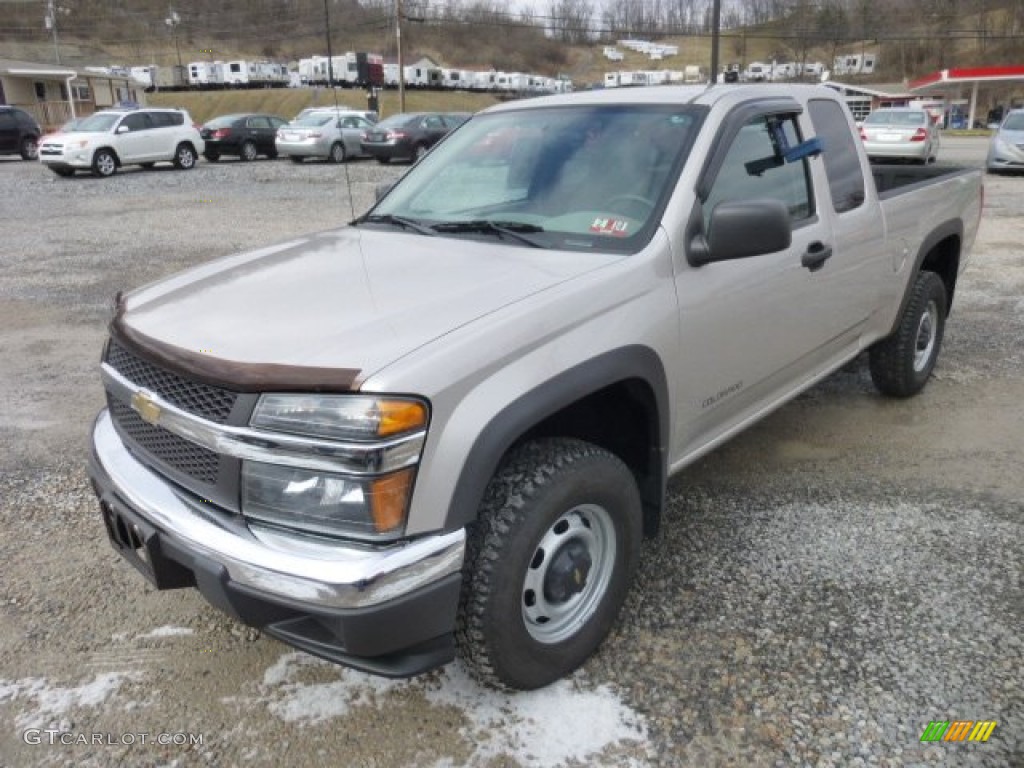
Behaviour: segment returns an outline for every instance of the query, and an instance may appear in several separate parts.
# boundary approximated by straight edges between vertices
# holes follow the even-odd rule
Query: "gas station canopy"
[[[916,95],[927,95],[940,96],[947,100],[952,97],[961,97],[965,88],[970,87],[968,126],[974,126],[978,92],[981,85],[1011,81],[1024,81],[1024,64],[1023,65],[998,66],[946,69],[929,75],[909,83],[908,89]]]

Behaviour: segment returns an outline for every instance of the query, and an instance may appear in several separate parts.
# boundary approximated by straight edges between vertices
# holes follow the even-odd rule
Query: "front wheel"
[[[508,455],[489,484],[477,522],[471,526],[456,637],[462,654],[474,675],[483,682],[501,688],[530,690],[550,684],[580,666],[607,636],[626,596],[638,560],[642,534],[640,497],[633,474],[618,457],[595,445],[573,439],[543,439],[524,444]]]
[[[910,299],[903,311],[896,331],[890,336],[878,342],[870,349],[869,362],[872,381],[881,393],[896,397],[909,397],[921,391],[927,382],[936,364],[943,337],[948,301],[945,285],[936,272],[922,271],[916,276]]]
[[[181,143],[177,148],[175,152],[174,163],[175,167],[182,170],[189,170],[195,167],[197,160],[197,154],[190,144]]]
[[[111,151],[104,149],[100,149],[94,154],[92,165],[93,174],[99,177],[105,178],[113,176],[117,170],[117,159]]]

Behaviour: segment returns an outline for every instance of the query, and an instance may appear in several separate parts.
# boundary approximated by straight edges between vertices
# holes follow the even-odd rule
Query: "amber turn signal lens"
[[[389,533],[399,528],[404,524],[409,501],[409,494],[415,470],[409,468],[372,481],[372,487],[370,498],[374,525],[377,533]]]
[[[377,430],[378,436],[384,437],[426,427],[427,414],[425,406],[419,402],[403,400],[380,400],[378,406],[380,416]]]

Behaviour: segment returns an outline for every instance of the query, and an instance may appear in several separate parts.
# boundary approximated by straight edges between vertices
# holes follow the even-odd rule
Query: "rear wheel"
[[[175,151],[174,164],[176,168],[183,170],[189,170],[195,167],[197,159],[197,154],[190,144],[183,143],[178,145]]]
[[[242,144],[240,154],[240,158],[242,161],[251,162],[257,158],[258,152],[256,145],[252,141],[247,141]]]
[[[413,157],[411,158],[412,162],[416,162],[420,159],[427,153],[428,149],[424,144],[420,144],[415,147]]]
[[[35,137],[29,136],[24,138],[23,138],[19,148],[20,155],[23,160],[36,160],[38,157],[38,139]]]
[[[100,149],[94,155],[92,165],[92,170],[93,174],[99,177],[105,178],[113,176],[117,171],[117,160],[114,154],[110,150],[104,149]]]
[[[872,379],[877,389],[884,394],[896,397],[909,397],[921,391],[927,382],[936,364],[942,342],[948,302],[945,284],[935,272],[923,271],[917,275],[910,299],[893,334],[877,343],[870,349],[869,362]]]
[[[535,689],[559,679],[581,665],[607,636],[624,600],[639,556],[641,536],[641,504],[636,482],[629,468],[616,456],[595,445],[573,439],[543,439],[521,445],[506,458],[490,482],[476,523],[471,525],[457,629],[457,643],[474,676],[487,684],[514,689]]]
[[[328,159],[335,164],[339,164],[344,162],[346,158],[346,153],[343,143],[337,142],[331,146]]]

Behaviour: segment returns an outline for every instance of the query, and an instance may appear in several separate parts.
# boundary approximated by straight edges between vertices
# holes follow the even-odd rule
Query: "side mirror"
[[[130,132],[130,128],[124,125],[120,125],[115,132],[117,134],[122,134]]]
[[[790,214],[785,204],[778,200],[766,199],[722,202],[713,209],[705,232],[695,235],[688,245],[687,260],[693,267],[709,263],[746,258],[780,251],[790,247],[792,239]]]

